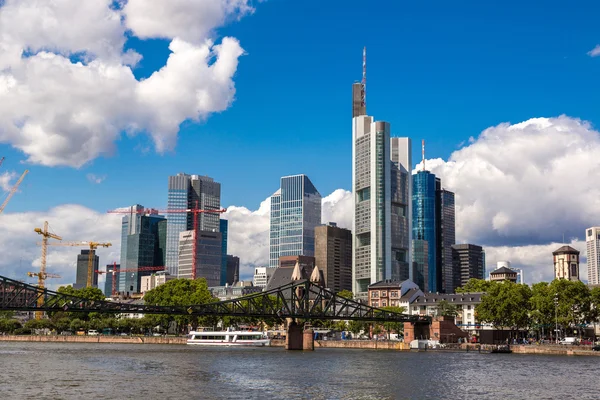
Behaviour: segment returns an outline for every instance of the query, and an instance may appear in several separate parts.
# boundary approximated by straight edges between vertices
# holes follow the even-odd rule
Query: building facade
[[[474,244],[456,244],[451,246],[453,263],[453,275],[455,280],[453,286],[454,290],[465,285],[471,279],[485,279],[485,253],[482,247]]]
[[[436,221],[437,225],[436,230],[436,254],[437,264],[436,268],[437,272],[437,291],[444,293],[454,293],[456,279],[454,275],[453,264],[452,245],[455,245],[455,197],[454,193],[444,189],[441,186],[441,180],[436,178]]]
[[[226,255],[227,262],[226,269],[227,274],[226,275],[226,284],[231,285],[239,281],[239,275],[240,261],[239,257],[231,255]]]
[[[194,230],[186,231],[180,233],[180,240],[178,268],[179,272],[177,277],[180,278],[190,279],[194,276],[193,271],[193,252],[194,240],[197,239],[196,248],[196,269],[195,278],[206,278],[208,286],[220,286],[221,279],[222,259],[222,237],[220,232],[208,231],[199,231],[197,238]]]
[[[98,275],[97,271],[99,266],[99,257],[96,255],[94,250],[81,250],[81,254],[77,255],[76,277],[76,281],[73,285],[73,289],[79,289],[87,287],[88,271],[89,257],[90,251],[92,254],[92,264],[93,262],[92,271],[93,275],[92,279],[92,283],[93,287],[98,287]]]
[[[415,283],[409,280],[402,281],[392,280],[385,280],[369,285],[368,290],[368,304],[373,307],[400,307],[404,308],[405,312],[409,312],[409,305],[421,296],[423,296],[423,293]]]
[[[579,281],[579,258],[580,252],[572,247],[565,245],[553,252],[554,272],[555,279],[565,279],[573,281]]]
[[[162,271],[146,276],[141,277],[141,284],[140,293],[144,294],[148,291],[154,289],[159,286],[171,280],[176,279],[176,277],[170,274],[166,271]]]
[[[427,289],[422,290],[432,292],[439,292],[441,288],[438,283],[437,260],[438,262],[437,252],[438,248],[437,243],[438,214],[436,212],[436,176],[428,171],[422,170],[413,175],[413,204],[412,208],[413,214],[412,224],[413,228],[413,240],[425,241],[427,244]]]
[[[191,175],[180,173],[174,176],[170,176],[168,182],[168,192],[167,209],[171,211],[179,211],[196,208],[216,211],[220,209],[220,199],[221,185],[212,178],[207,176]],[[172,212],[167,214],[166,255],[165,265],[170,274],[178,276],[179,249],[179,238],[181,232],[193,229],[194,213],[178,212]],[[198,230],[219,232],[220,226],[220,217],[218,213],[199,213],[198,218]]]
[[[253,286],[258,287],[265,288],[267,285],[273,273],[276,268],[272,267],[256,267],[254,271],[253,282]]]
[[[512,282],[517,283],[517,272],[510,268],[503,266],[498,268],[490,273],[490,281],[502,281],[507,280]]]
[[[429,268],[428,265],[429,260],[428,243],[426,240],[412,239],[412,258],[413,280],[423,292],[429,292],[428,279]]]
[[[412,279],[411,271],[412,249],[412,178],[411,174],[412,158],[412,147],[410,138],[392,137],[390,146],[391,152],[391,205],[390,209],[391,217],[391,240],[392,274],[391,279],[402,281]]]
[[[588,283],[591,284],[596,285],[600,284],[600,227],[591,227],[586,230],[586,250],[587,254],[588,276]]]
[[[293,256],[297,255],[314,256],[315,247],[314,236],[315,227],[321,224],[321,195],[306,175],[294,175],[281,178],[280,187],[271,197],[270,236],[270,267],[277,267],[280,256]]]
[[[335,223],[315,227],[315,261],[317,266],[323,271],[325,283],[325,286],[336,293],[342,290],[352,290],[352,233],[350,230],[338,227]]]
[[[104,287],[104,295],[107,297],[111,297],[113,294],[113,278],[115,281],[115,292],[118,292],[119,273],[118,272],[120,269],[120,264],[113,263],[106,266],[106,271],[105,278],[106,276]]]
[[[221,248],[222,260],[221,273],[220,284],[223,285],[228,281],[228,262],[227,247],[228,225],[228,220],[224,219],[220,219],[220,232],[222,236],[222,250]]]

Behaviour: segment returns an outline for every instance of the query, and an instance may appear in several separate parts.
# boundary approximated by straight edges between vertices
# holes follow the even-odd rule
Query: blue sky
[[[350,85],[361,78],[361,47],[368,46],[367,99],[368,113],[391,123],[393,135],[413,137],[415,161],[420,158],[420,139],[426,139],[428,158],[446,158],[471,136],[477,136],[483,129],[504,122],[516,123],[533,117],[567,115],[598,123],[599,59],[586,55],[600,40],[597,16],[600,6],[590,1],[573,6],[563,2],[531,2],[530,7],[517,2],[503,2],[501,7],[481,2],[434,2],[358,1],[272,0],[255,4],[256,12],[218,30],[218,36],[235,36],[248,54],[242,57],[235,76],[236,100],[228,110],[211,116],[205,123],[183,123],[175,152],[157,155],[148,136],[122,137],[117,144],[115,154],[92,161],[80,169],[17,164],[26,157],[6,144],[1,145],[1,154],[7,157],[3,168],[20,171],[27,166],[31,172],[6,211],[44,210],[63,203],[81,204],[100,211],[136,203],[151,207],[165,207],[167,176],[181,171],[210,175],[222,184],[222,206],[241,205],[254,209],[278,187],[280,176],[305,172],[324,196],[339,188],[351,189]],[[125,46],[135,49],[145,57],[133,72],[141,79],[164,65],[169,53],[168,40],[131,38]],[[107,178],[100,184],[91,184],[85,176],[90,173]]]

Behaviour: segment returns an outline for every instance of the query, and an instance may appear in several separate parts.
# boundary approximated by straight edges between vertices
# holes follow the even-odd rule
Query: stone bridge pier
[[[311,328],[306,328],[302,325],[298,324],[294,319],[288,319],[286,339],[286,343],[285,346],[286,350],[303,350],[314,351],[314,330]]]

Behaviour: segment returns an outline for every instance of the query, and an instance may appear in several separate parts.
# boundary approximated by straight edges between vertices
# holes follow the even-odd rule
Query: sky
[[[105,211],[138,203],[160,209],[167,205],[167,176],[182,172],[211,176],[222,184],[222,202],[230,222],[230,253],[240,256],[244,278],[268,261],[268,197],[278,188],[280,176],[306,173],[324,197],[323,220],[334,220],[346,228],[351,226],[351,84],[362,79],[362,48],[367,47],[367,113],[391,124],[392,135],[412,137],[414,165],[421,159],[420,141],[425,139],[427,165],[457,197],[457,242],[484,245],[489,265],[504,259],[525,270],[527,282],[552,278],[551,252],[565,241],[585,253],[584,228],[600,225],[600,146],[598,96],[600,85],[600,31],[595,18],[600,6],[590,0],[576,6],[552,0],[540,7],[507,0],[501,6],[474,1],[452,2],[339,1],[243,0],[98,0],[91,2],[60,0],[50,3],[28,0],[0,0],[0,155],[6,157],[0,171],[0,186],[5,194],[26,168],[30,171],[0,218],[0,274],[18,278],[39,266],[40,251],[33,228],[48,220],[53,231],[67,240],[111,241],[113,246],[100,252],[102,265],[119,259],[120,218]],[[77,249],[56,247],[49,254],[48,269],[63,276],[56,284],[74,282]],[[585,263],[580,274],[586,279]]]

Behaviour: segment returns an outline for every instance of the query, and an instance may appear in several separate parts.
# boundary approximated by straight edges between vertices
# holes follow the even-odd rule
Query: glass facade
[[[418,285],[423,292],[429,291],[428,284],[428,242],[424,240],[412,240],[413,272],[413,282]]]
[[[437,268],[437,257],[436,253],[437,247],[436,188],[436,176],[428,171],[420,171],[416,174],[412,175],[413,181],[413,206],[412,204],[413,218],[412,222],[413,230],[413,240],[423,240],[427,242],[428,256],[428,264],[427,283],[428,291],[437,292],[441,291],[441,286],[439,286]]]
[[[227,273],[228,269],[227,267],[228,263],[227,248],[228,221],[228,220],[224,219],[220,219],[220,231],[222,235],[222,249],[221,251],[222,255],[221,268],[221,272],[220,285],[223,286],[227,282],[227,278],[228,274]]]
[[[315,235],[314,231],[315,227],[321,224],[321,196],[307,176],[303,175],[281,177],[281,188],[271,198],[270,248],[270,266],[274,267],[278,266],[280,256],[293,256],[297,255],[314,256],[315,245],[314,240]]]
[[[437,238],[436,243],[438,247],[436,251],[437,260],[438,284],[438,290],[443,293],[454,293],[456,285],[456,279],[454,271],[453,262],[452,247],[455,243],[455,198],[454,193],[441,188],[441,182],[438,178],[436,181],[436,207],[437,217]]]

